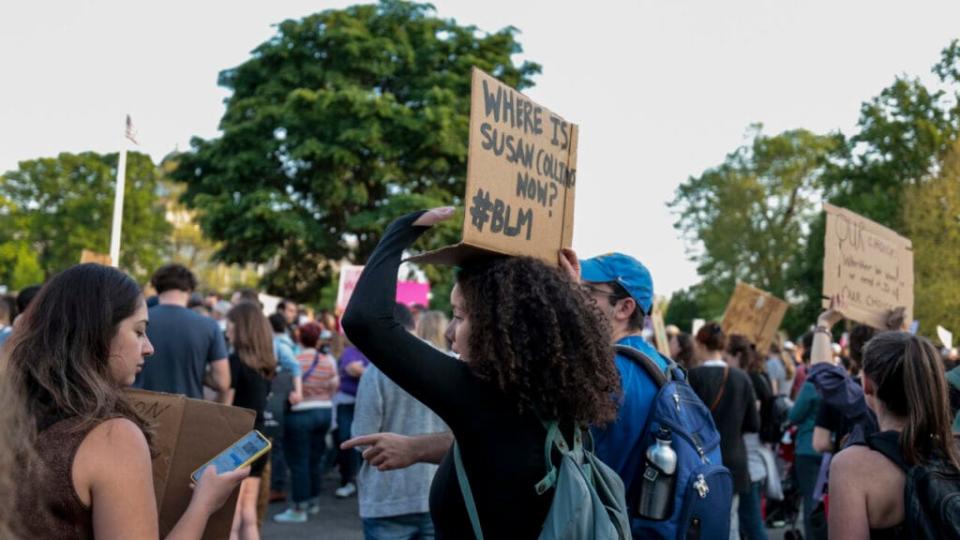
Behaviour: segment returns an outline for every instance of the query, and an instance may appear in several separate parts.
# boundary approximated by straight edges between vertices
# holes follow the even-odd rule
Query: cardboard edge
[[[404,259],[404,262],[410,262],[418,264],[431,264],[449,266],[463,266],[477,260],[481,259],[497,257],[506,257],[511,255],[460,242],[451,246],[447,246],[442,248]]]

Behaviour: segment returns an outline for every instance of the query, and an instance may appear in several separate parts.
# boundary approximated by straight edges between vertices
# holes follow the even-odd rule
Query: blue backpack
[[[646,519],[637,512],[643,484],[643,475],[657,473],[648,469],[645,460],[627,498],[633,537],[683,540],[703,538],[725,538],[729,536],[731,506],[733,495],[732,474],[722,463],[720,437],[708,408],[691,388],[682,369],[669,359],[666,372],[662,371],[656,363],[641,352],[628,346],[616,345],[615,351],[641,366],[659,387],[653,403],[641,443],[644,450],[654,444],[656,435],[663,427],[671,433],[671,445],[677,456],[675,493],[668,519],[659,520]]]

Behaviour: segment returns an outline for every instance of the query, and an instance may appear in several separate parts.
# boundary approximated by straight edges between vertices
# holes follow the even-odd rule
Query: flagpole
[[[118,162],[112,227],[110,249],[111,264],[115,267],[119,267],[119,258],[123,208],[125,184],[125,175],[127,151],[127,138],[125,135],[121,141],[121,148]],[[129,116],[126,124],[129,126]]]

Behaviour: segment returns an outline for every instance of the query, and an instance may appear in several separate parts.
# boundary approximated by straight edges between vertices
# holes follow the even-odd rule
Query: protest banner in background
[[[766,355],[770,345],[774,339],[788,307],[787,303],[769,293],[742,282],[738,282],[725,310],[721,325],[724,332],[727,336],[735,334],[743,335],[753,343],[761,355]]]
[[[842,315],[848,318],[881,329],[886,327],[889,310],[899,307],[905,307],[905,323],[912,321],[913,309],[913,257],[911,241],[876,223],[848,210],[825,203],[826,225],[824,253],[823,307],[828,307],[831,296],[839,294],[846,300],[847,307]]]
[[[340,269],[340,274],[336,304],[336,312],[338,316],[342,315],[348,305],[364,267],[357,265],[343,265]],[[397,285],[396,301],[409,306],[416,304],[429,305],[430,286],[429,282],[405,281],[399,281]]]
[[[953,349],[953,336],[951,332],[939,325],[936,328],[938,337],[941,342],[945,348],[949,349]]]
[[[691,335],[695,337],[698,332],[700,328],[704,326],[706,322],[705,319],[696,318],[692,320],[691,327]]]
[[[665,327],[664,321],[662,315],[657,307],[654,307],[651,317],[656,345],[657,350],[663,355],[668,358],[670,358],[670,351],[669,342]]]
[[[81,253],[80,264],[89,263],[95,263],[107,266],[112,266],[112,260],[109,255],[96,252],[89,250],[83,249]]]
[[[553,265],[558,264],[558,250],[572,244],[578,132],[578,127],[475,67],[472,73],[471,105],[464,221],[460,243],[414,257],[410,261],[444,264],[458,264],[468,259],[492,253],[531,256]]]
[[[424,306],[429,306],[430,284],[425,282],[409,281],[399,281],[397,286],[396,301],[410,307],[417,304]]]
[[[338,289],[335,307],[335,312],[338,317],[343,314],[348,304],[361,274],[363,270],[363,266],[353,265],[341,265],[340,272]]]

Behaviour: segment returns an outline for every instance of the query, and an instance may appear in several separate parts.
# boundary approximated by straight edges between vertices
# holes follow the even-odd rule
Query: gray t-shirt
[[[360,381],[356,398],[356,407],[352,427],[353,437],[379,432],[390,432],[405,435],[414,435],[445,432],[450,430],[436,414],[397,385],[372,364],[367,367]],[[421,463],[399,470],[381,472],[364,460],[358,474],[359,504],[360,518],[378,518],[428,512],[430,487],[438,465]]]
[[[789,396],[790,390],[792,385],[787,385],[787,375],[785,367],[781,358],[772,355],[766,362],[766,372],[771,381],[775,381],[777,386],[777,394],[780,395]]]
[[[134,382],[134,387],[147,390],[178,394],[197,399],[203,399],[203,379],[209,362],[227,358],[228,354],[223,334],[216,322],[189,309],[176,305],[162,304],[150,308],[147,334],[155,350],[153,355],[147,358],[143,369]]]

